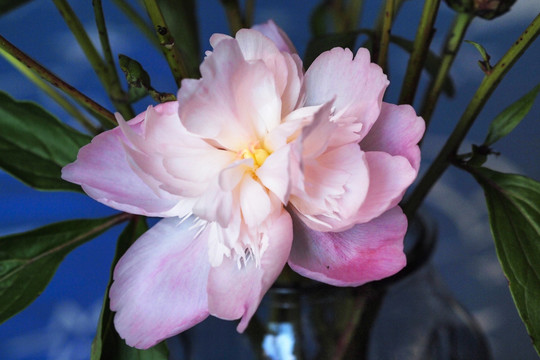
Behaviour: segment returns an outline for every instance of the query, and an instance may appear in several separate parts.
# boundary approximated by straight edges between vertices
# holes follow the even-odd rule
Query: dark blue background
[[[434,259],[438,269],[459,301],[468,307],[486,331],[496,359],[535,359],[535,353],[514,307],[494,252],[481,191],[465,173],[451,168],[433,190],[427,202],[427,207],[440,223],[440,242]],[[87,359],[114,251],[115,239],[121,229],[116,228],[105,235],[78,248],[68,256],[43,294],[27,309],[0,326],[0,358],[13,360],[42,359]],[[84,56],[51,2],[35,1],[0,19],[0,33],[68,82],[106,106],[111,107]],[[48,223],[70,218],[99,217],[115,212],[80,194],[35,192],[0,171],[0,234],[25,231]],[[467,104],[483,75],[476,65],[479,56],[472,46],[464,44],[452,71],[458,92],[454,99],[444,98],[435,114],[432,127],[425,143],[423,167],[431,160]],[[105,11],[114,51],[138,59],[152,77],[152,85],[162,91],[176,92],[167,64],[113,5],[104,0]],[[512,135],[495,146],[502,156],[490,162],[492,166],[504,171],[521,172],[538,180],[540,176],[538,157],[540,153],[540,107],[537,102],[528,116]],[[488,125],[493,117],[539,82],[538,60],[540,56],[540,47],[537,41],[509,73],[494,94],[471,131],[469,141],[478,143],[483,140]],[[496,21],[475,20],[465,38],[484,44],[495,63],[540,10],[540,2],[536,0],[519,0],[510,13]],[[259,23],[272,17],[290,36],[301,54],[304,50],[309,37],[308,19],[314,2],[306,0],[282,0],[257,3],[256,19]],[[67,114],[1,59],[0,64],[0,88],[18,99],[34,100],[65,121],[76,126]],[[215,32],[228,32],[223,11],[216,1],[201,1],[199,12],[203,50],[208,49],[208,37]],[[390,85],[386,100],[395,103],[408,57],[400,49],[390,48]],[[392,33],[413,37],[422,5],[421,1],[407,1]],[[97,42],[91,1],[72,1],[76,11]],[[437,51],[454,14],[442,3],[433,48]],[[370,26],[374,21],[379,1],[367,1],[363,26]],[[142,111],[150,101],[144,100],[137,104],[137,111]]]

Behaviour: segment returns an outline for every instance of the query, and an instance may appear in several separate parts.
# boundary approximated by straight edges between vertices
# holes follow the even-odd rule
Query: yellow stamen
[[[267,150],[262,148],[258,147],[258,143],[257,145],[253,145],[248,148],[250,149],[245,149],[240,152],[241,159],[245,159],[249,158],[254,160],[254,164],[257,168],[261,166],[270,154]]]

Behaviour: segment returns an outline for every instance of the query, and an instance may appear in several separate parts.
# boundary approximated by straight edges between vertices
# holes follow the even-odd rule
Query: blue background
[[[494,252],[481,191],[467,174],[451,168],[433,190],[425,205],[440,223],[440,241],[434,258],[435,264],[457,299],[471,311],[488,335],[495,359],[532,359],[537,358],[514,307]],[[12,360],[43,359],[87,359],[109,274],[119,228],[115,228],[99,238],[84,245],[69,254],[46,290],[32,305],[0,326],[0,358]],[[107,107],[112,108],[78,46],[51,2],[35,1],[0,19],[0,33],[62,78]],[[71,218],[100,217],[115,212],[80,194],[36,192],[0,171],[0,234],[20,232],[53,222]],[[434,116],[433,125],[426,139],[423,155],[423,170],[434,156],[466,105],[483,76],[476,63],[480,56],[472,46],[464,44],[452,70],[458,93],[453,99],[443,98]],[[147,42],[127,20],[111,3],[104,1],[105,11],[114,51],[137,59],[150,74],[154,87],[161,91],[176,92],[175,85],[164,60]],[[467,139],[473,143],[481,143],[492,118],[539,82],[538,60],[540,56],[540,47],[537,41],[508,74],[485,107]],[[540,153],[540,106],[538,100],[530,113],[511,136],[500,141],[495,148],[503,154],[488,165],[503,171],[520,172],[540,180],[538,157]],[[491,55],[494,63],[517,38],[524,28],[540,11],[540,2],[536,0],[519,0],[510,13],[494,21],[475,20],[465,38],[483,44]],[[272,18],[289,34],[301,55],[309,38],[308,18],[315,2],[305,0],[257,2],[256,23]],[[65,112],[38,90],[6,62],[0,58],[0,88],[18,99],[34,100],[65,121],[77,127]],[[228,33],[223,11],[216,1],[200,1],[199,12],[203,50],[208,49],[208,37],[215,32]],[[390,86],[385,100],[395,103],[408,57],[403,51],[392,47],[390,54]],[[407,1],[393,29],[393,33],[413,38],[422,5],[422,1]],[[91,1],[72,1],[74,8],[97,43]],[[453,14],[443,2],[432,48],[438,50]],[[375,19],[379,1],[367,1],[362,24],[368,28]],[[150,101],[146,99],[137,104],[137,110],[142,111]],[[471,149],[468,142],[462,150]]]

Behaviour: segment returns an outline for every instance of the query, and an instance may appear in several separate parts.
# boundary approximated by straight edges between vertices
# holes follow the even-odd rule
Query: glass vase
[[[410,226],[405,242],[408,261],[406,268],[392,277],[354,288],[334,287],[304,279],[279,281],[269,290],[245,333],[239,335],[235,330],[236,323],[210,319],[170,341],[171,359],[261,359],[284,360],[396,359],[479,360],[490,359],[490,353],[484,335],[473,318],[448,292],[430,261],[430,256],[436,242],[436,233],[433,226],[427,225],[425,220],[415,220]]]

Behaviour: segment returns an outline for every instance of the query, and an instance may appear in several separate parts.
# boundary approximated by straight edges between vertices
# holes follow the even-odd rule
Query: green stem
[[[88,119],[72,104],[68,101],[37,75],[30,69],[10,54],[4,50],[0,48],[0,54],[18,70],[39,88],[43,91],[57,103],[70,115],[74,118],[93,135],[97,135],[98,130],[92,122]]]
[[[413,50],[410,56],[398,103],[403,104],[412,104],[414,100],[420,77],[433,35],[434,31],[433,27],[438,9],[440,4],[440,0],[426,0],[424,6],[420,21],[413,46]]]
[[[245,9],[245,26],[249,28],[253,26],[253,22],[255,10],[255,5],[256,1],[254,0],[246,0]]]
[[[239,4],[238,0],[220,0],[223,6],[228,20],[231,33],[234,36],[235,33],[242,28],[246,27],[244,18],[243,18],[241,10]]]
[[[436,75],[430,83],[426,92],[421,109],[420,114],[424,119],[426,123],[426,127],[429,125],[431,118],[442,90],[443,85],[446,78],[461,45],[467,29],[474,17],[472,14],[464,13],[457,13],[452,26],[446,38],[443,50],[441,64]]]
[[[383,70],[383,72],[386,72],[387,59],[388,49],[390,41],[390,35],[392,23],[393,23],[395,7],[395,0],[386,0],[384,11],[384,19],[380,31],[377,31],[379,39],[379,45],[377,55],[377,63]]]
[[[152,22],[161,46],[161,50],[165,56],[178,87],[180,87],[182,78],[189,77],[187,66],[182,54],[176,45],[173,37],[168,27],[160,8],[156,0],[144,0],[145,7]]]
[[[107,69],[106,89],[117,109],[122,115],[124,118],[129,119],[134,117],[135,113],[132,108],[127,102],[127,96],[123,90],[116,69],[116,65],[112,53],[105,21],[101,0],[93,0],[92,2],[94,9],[95,18],[101,45],[105,60],[105,64]]]
[[[505,75],[540,33],[540,13],[493,68],[491,73],[485,76],[456,126],[438,155],[425,174],[409,198],[404,204],[403,209],[409,219],[413,217],[416,211],[432,187],[448,167],[465,136],[488,99]]]
[[[16,47],[0,35],[0,48],[12,56],[18,61],[23,64],[52,85],[58,88],[75,100],[82,106],[89,110],[104,127],[110,128],[116,125],[116,121],[114,115],[109,111],[73,87],[45,68]]]
[[[112,0],[115,4],[135,25],[155,47],[161,50],[161,47],[154,33],[145,20],[129,3],[124,0]]]
[[[132,118],[134,113],[130,106],[124,100],[125,96],[119,84],[117,76],[113,66],[112,73],[91,41],[85,29],[75,13],[66,0],[53,0],[53,1],[67,25],[73,34],[84,53],[105,89],[115,108],[126,118]]]
[[[350,0],[347,13],[346,15],[348,27],[349,30],[355,30],[359,25],[363,10],[364,1],[362,0]]]

